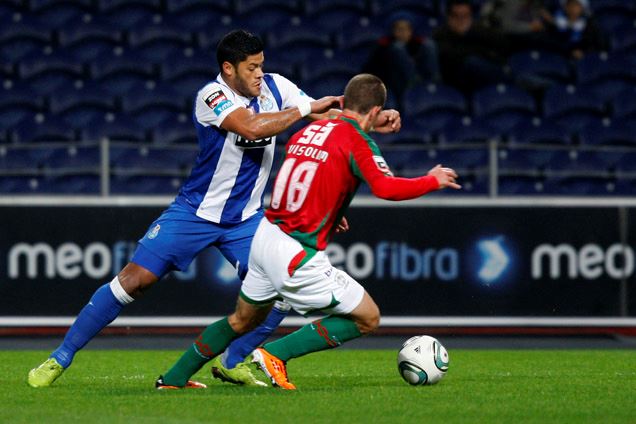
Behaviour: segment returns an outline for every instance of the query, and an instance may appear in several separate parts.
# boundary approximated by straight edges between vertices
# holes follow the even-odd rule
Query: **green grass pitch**
[[[204,390],[156,391],[153,387],[154,379],[180,355],[180,351],[88,350],[79,353],[73,366],[51,388],[33,389],[26,385],[27,371],[45,359],[48,351],[0,351],[0,423],[7,423],[242,423],[418,423],[422,422],[453,423],[481,422],[486,423],[636,423],[636,351],[618,350],[450,350],[450,369],[444,379],[435,386],[410,387],[397,374],[396,351],[382,350],[339,350],[318,353],[291,361],[288,368],[291,380],[299,387],[297,391],[237,387],[212,380],[207,366],[195,376],[210,386]]]

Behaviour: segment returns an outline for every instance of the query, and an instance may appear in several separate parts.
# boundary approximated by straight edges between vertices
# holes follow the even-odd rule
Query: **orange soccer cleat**
[[[258,364],[261,369],[270,379],[273,385],[289,390],[295,390],[296,386],[290,382],[289,383],[285,362],[273,355],[269,353],[263,348],[257,348],[252,353],[252,361]]]

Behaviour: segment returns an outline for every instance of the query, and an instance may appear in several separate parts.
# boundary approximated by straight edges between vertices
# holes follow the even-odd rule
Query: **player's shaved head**
[[[387,93],[385,85],[380,78],[370,74],[358,74],[349,81],[345,89],[344,96],[344,108],[355,111],[361,114],[366,114],[375,106],[383,107],[386,100]]]
[[[264,50],[263,41],[257,36],[244,30],[234,30],[225,35],[218,44],[217,49],[217,61],[221,70],[223,62],[228,62],[236,67],[241,62],[247,59],[248,56],[258,54]]]

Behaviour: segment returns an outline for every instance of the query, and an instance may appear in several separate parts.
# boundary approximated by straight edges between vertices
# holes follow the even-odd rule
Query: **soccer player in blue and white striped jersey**
[[[75,354],[106,326],[118,316],[122,309],[172,270],[185,270],[199,252],[213,244],[235,266],[241,279],[246,275],[250,244],[263,213],[261,201],[272,163],[276,136],[302,118],[321,119],[334,107],[338,107],[341,97],[329,96],[316,100],[307,96],[294,84],[281,75],[263,73],[264,54],[261,38],[238,29],[229,33],[221,40],[217,49],[217,58],[220,74],[198,92],[193,117],[197,131],[200,151],[190,175],[181,188],[175,200],[148,229],[131,260],[113,280],[100,287],[81,311],[60,345],[43,364],[29,372],[28,383],[34,387],[48,387],[70,366]],[[281,305],[281,309],[263,310],[264,314],[271,313],[262,326],[235,341],[229,349],[237,352],[225,366],[231,368],[259,344],[276,328],[289,309]],[[206,387],[200,383],[188,381],[180,382],[177,370],[157,381],[156,388]],[[385,111],[375,126],[388,132],[400,130],[400,119],[397,111]],[[195,342],[193,346],[197,355],[210,356],[218,355],[208,346]],[[241,383],[259,385],[249,373]]]

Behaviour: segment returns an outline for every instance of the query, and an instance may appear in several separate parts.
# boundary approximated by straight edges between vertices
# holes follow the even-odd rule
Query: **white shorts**
[[[346,273],[333,267],[324,251],[318,251],[311,259],[295,270],[290,265],[303,250],[302,244],[285,233],[277,226],[262,218],[252,242],[249,259],[249,269],[241,287],[241,296],[248,302],[255,304],[264,304],[281,297],[291,305],[298,313],[305,315],[314,311],[342,315],[351,313],[361,302],[364,294],[364,288]]]

